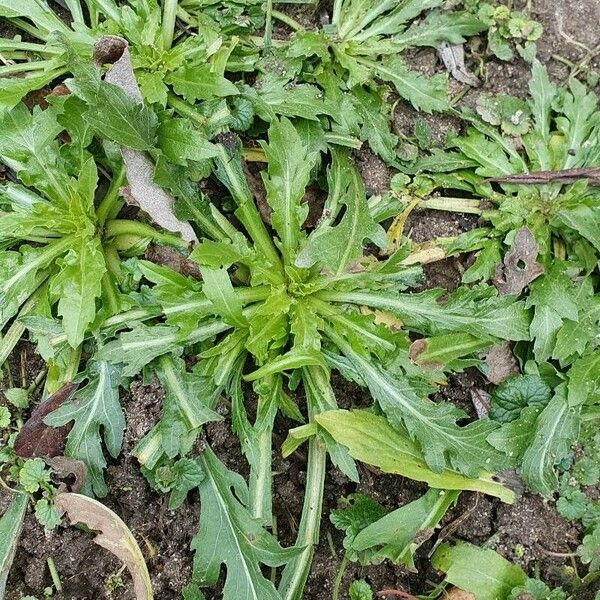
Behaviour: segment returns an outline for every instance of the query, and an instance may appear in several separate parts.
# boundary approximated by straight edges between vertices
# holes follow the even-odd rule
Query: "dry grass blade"
[[[559,183],[566,184],[575,183],[583,179],[587,179],[592,183],[597,185],[600,184],[600,167],[590,167],[588,168],[576,168],[557,171],[542,171],[510,175],[503,177],[492,178],[487,181],[494,182],[502,182],[518,184],[531,184],[529,185],[552,183]]]
[[[133,579],[136,600],[151,600],[153,596],[151,581],[143,555],[133,535],[124,522],[111,510],[99,502],[83,495],[72,493],[59,493],[55,499],[55,504],[59,512],[67,514],[72,524],[81,523],[87,526],[91,530],[99,532],[94,539],[95,543],[107,549],[121,560],[128,569]]]

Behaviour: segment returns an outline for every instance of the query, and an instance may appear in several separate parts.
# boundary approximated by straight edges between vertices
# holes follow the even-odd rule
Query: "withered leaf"
[[[489,412],[490,406],[491,396],[484,390],[478,388],[472,389],[471,387],[470,392],[472,403],[479,419],[487,417]]]
[[[64,456],[47,457],[45,461],[53,470],[54,474],[63,479],[73,475],[74,481],[70,487],[72,492],[79,492],[83,486],[87,475],[87,467],[84,462],[76,459]],[[61,482],[59,487],[60,491],[66,491],[67,487],[65,483]]]
[[[74,493],[60,493],[55,498],[55,505],[60,514],[66,513],[72,524],[82,523],[92,530],[98,532],[94,540],[96,544],[107,549],[121,560],[129,571],[133,580],[136,600],[151,600],[153,596],[151,581],[145,561],[139,546],[130,530],[117,514],[101,503],[89,497]]]
[[[127,202],[134,201],[135,205],[140,207],[156,224],[171,232],[179,233],[186,242],[199,241],[191,225],[178,219],[174,213],[173,207],[174,201],[173,197],[160,187],[155,184],[153,179],[154,169],[153,163],[143,152],[122,147],[121,152],[126,169],[128,184],[128,193],[124,197]],[[109,50],[120,40],[121,45],[125,45],[119,57],[105,77],[106,81],[121,88],[128,96],[138,103],[142,103],[142,97],[133,70],[129,51],[126,40],[113,36],[102,37],[96,46],[97,53],[105,41],[109,48],[105,51],[110,54]],[[107,59],[97,57],[95,61]]]
[[[591,183],[596,185],[600,184],[600,167],[589,167],[585,168],[580,168],[566,169],[558,171],[540,171],[528,173],[516,174],[500,177],[487,179],[488,181],[497,182],[502,182],[518,184],[529,184],[534,185],[555,182],[565,184],[575,183],[583,179],[588,179]]]
[[[487,369],[487,377],[490,382],[497,385],[501,383],[509,377],[520,373],[519,364],[513,353],[510,342],[506,341],[490,348],[486,355],[485,362]]]
[[[72,422],[57,428],[44,424],[44,418],[58,408],[71,397],[79,385],[72,383],[67,383],[35,408],[19,432],[15,441],[14,449],[16,454],[22,458],[45,457],[53,457],[61,454],[65,444],[66,438],[72,426]]]
[[[536,261],[538,253],[538,247],[534,237],[527,227],[521,227],[516,233],[511,249],[506,253],[503,263],[497,266],[494,273],[493,282],[500,294],[518,294],[532,281],[545,272],[543,266]]]
[[[466,67],[464,61],[464,49],[463,44],[451,44],[444,41],[438,47],[438,53],[445,67],[453,78],[460,82],[473,87],[478,87],[480,83],[479,79],[471,72]]]

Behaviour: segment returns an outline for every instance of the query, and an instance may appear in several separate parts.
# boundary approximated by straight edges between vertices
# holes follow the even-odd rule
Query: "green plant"
[[[73,64],[72,53],[85,60],[93,57],[99,64],[115,62],[124,50],[117,38],[109,38],[102,44],[97,44],[103,36],[122,36],[128,43],[132,61],[142,95],[147,103],[173,107],[182,114],[190,116],[197,126],[212,131],[224,126],[235,126],[236,119],[227,104],[226,97],[239,95],[236,86],[223,77],[227,62],[236,44],[235,38],[225,40],[207,14],[193,36],[180,35],[176,27],[176,16],[186,14],[176,1],[166,0],[160,5],[154,0],[135,0],[122,4],[110,0],[70,1],[66,3],[70,22],[66,23],[45,0],[29,0],[22,2],[3,0],[0,4],[0,17],[11,26],[22,31],[36,41],[24,42],[18,37],[0,39],[0,53],[11,62],[0,68],[0,109],[12,108],[29,92],[57,82],[70,73]],[[256,20],[257,4],[252,11]],[[194,107],[199,100],[203,105],[199,108]],[[230,36],[237,31],[229,27]],[[237,110],[233,101],[232,110]],[[222,18],[228,20],[227,13]]]
[[[330,140],[347,145],[352,138],[363,140],[389,164],[397,163],[396,150],[398,137],[390,131],[390,111],[387,101],[388,90],[380,81],[387,83],[403,98],[407,99],[417,109],[427,112],[449,109],[446,87],[446,76],[441,74],[428,78],[408,66],[401,56],[402,52],[410,48],[431,46],[435,47],[441,42],[462,43],[466,37],[485,30],[485,26],[476,16],[463,11],[443,10],[441,0],[418,2],[413,0],[374,2],[339,0],[333,4],[329,22],[317,31],[310,31],[289,19],[283,19],[296,30],[288,41],[263,50],[263,57],[268,51],[273,58],[256,66],[262,73],[255,88],[266,90],[265,97],[276,95],[287,86],[292,92],[292,96],[302,95],[309,110],[288,113],[280,106],[273,106],[275,112],[315,119],[314,108],[322,106],[322,114],[330,116]]]
[[[360,314],[360,305],[392,313],[408,328],[422,334],[471,332],[491,344],[496,337],[523,338],[527,327],[523,306],[508,296],[501,298],[485,285],[459,294],[440,306],[437,291],[409,295],[401,291],[414,282],[419,270],[401,265],[405,251],[383,261],[362,254],[366,238],[385,246],[384,231],[370,215],[361,180],[344,151],[333,151],[328,174],[329,193],[321,222],[311,233],[302,228],[309,208],[301,202],[317,158],[287,118],[272,121],[268,141],[261,144],[269,165],[262,174],[274,237],[266,229],[242,171],[240,142],[216,143],[215,174],[232,196],[239,229],[231,222],[220,222],[223,233],[218,239],[201,239],[189,256],[199,265],[203,284],[144,261],[137,264],[145,279],[154,284],[139,297],[151,305],[161,305],[164,323],[136,325],[100,347],[95,360],[114,362],[127,378],[143,370],[156,372],[167,390],[161,419],[133,451],[155,484],[189,452],[204,423],[219,418],[213,411],[220,394],[225,392],[232,404],[232,421],[250,465],[249,488],[207,448],[197,461],[204,476],[199,486],[203,509],[200,531],[192,546],[196,549],[194,584],[215,584],[221,562],[228,563],[225,598],[235,586],[273,598],[276,590],[258,571],[259,561],[275,567],[286,563],[279,588],[284,598],[300,598],[318,535],[326,455],[354,481],[358,471],[344,446],[315,424],[337,405],[329,379],[331,367],[367,386],[394,427],[393,432],[418,464],[412,475],[438,485],[460,488],[475,486],[509,499],[511,494],[485,476],[484,471],[500,467],[500,456],[484,439],[493,423],[484,421],[461,427],[454,423],[463,414],[451,407],[421,400],[432,389],[427,376],[409,362],[407,329],[396,331],[377,324],[373,316]],[[293,446],[308,438],[309,460],[305,502],[296,547],[283,551],[262,527],[271,523],[271,465],[273,421],[278,411],[308,424],[290,439]],[[253,423],[246,411],[242,384],[251,381],[259,401]],[[186,346],[200,357],[193,374],[186,373],[178,356]],[[302,412],[289,394],[302,385],[306,399],[306,412]],[[251,547],[239,537],[241,531],[253,531],[257,541]],[[214,524],[225,521],[228,527],[217,532]]]
[[[117,219],[123,203],[118,192],[125,181],[125,171],[117,154],[105,154],[96,161],[88,149],[93,133],[83,114],[81,101],[71,96],[49,98],[52,104],[46,111],[37,107],[30,111],[21,103],[6,113],[1,120],[3,133],[0,142],[0,158],[12,171],[21,183],[10,181],[0,186],[0,238],[2,245],[0,268],[3,278],[0,284],[1,324],[3,328],[16,316],[1,342],[2,363],[24,332],[26,318],[32,327],[54,326],[49,319],[60,316],[59,330],[64,331],[67,347],[55,361],[57,368],[53,376],[57,381],[48,387],[54,392],[62,381],[70,380],[78,370],[81,343],[97,321],[105,319],[127,307],[128,302],[121,290],[125,279],[118,250],[142,251],[151,239],[185,248],[185,243],[177,236],[161,232],[140,222]],[[69,143],[61,143],[57,137],[64,131],[68,135]],[[99,167],[108,175],[100,185]]]
[[[529,329],[532,345],[522,345],[519,355],[527,373],[542,379],[554,393],[544,408],[530,406],[512,417],[503,416],[505,433],[493,433],[492,443],[507,452],[522,469],[527,484],[536,491],[548,496],[559,486],[554,467],[567,456],[578,435],[581,415],[593,410],[598,400],[597,364],[600,359],[594,334],[600,317],[594,272],[600,243],[598,236],[600,209],[593,171],[600,159],[598,141],[600,134],[596,96],[576,80],[570,81],[568,89],[560,89],[550,82],[545,68],[534,59],[529,98],[525,101],[510,97],[482,98],[477,107],[480,117],[470,112],[463,113],[471,126],[465,136],[450,136],[447,153],[439,150],[417,161],[414,167],[420,173],[409,186],[422,198],[436,189],[466,193],[492,203],[491,209],[470,199],[436,197],[430,207],[479,213],[491,226],[475,229],[454,240],[442,242],[448,254],[476,250],[475,261],[463,274],[463,283],[492,279],[502,293],[527,293],[525,303],[533,314]]]

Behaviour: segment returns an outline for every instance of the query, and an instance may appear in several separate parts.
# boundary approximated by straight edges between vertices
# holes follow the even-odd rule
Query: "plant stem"
[[[305,494],[301,519],[295,545],[305,549],[287,564],[282,574],[282,578],[278,589],[283,600],[302,600],[303,590],[309,575],[315,548],[319,540],[319,532],[323,500],[327,453],[325,445],[318,434],[310,438],[308,446],[308,459]],[[322,411],[324,404],[335,403],[327,375],[322,367],[305,367],[304,372],[305,389],[310,422],[315,415]]]
[[[21,63],[17,63],[0,67],[0,76],[32,71],[50,71],[55,65],[54,60],[43,60],[39,61],[33,61]]]
[[[0,39],[0,52],[15,51],[32,52],[42,54],[59,55],[63,53],[64,51],[58,48],[46,45],[47,44],[40,44],[28,42],[24,42],[17,40]]]
[[[161,28],[163,47],[164,51],[170,49],[172,45],[174,36],[178,4],[178,0],[163,0],[162,24]]]
[[[122,164],[118,172],[113,176],[108,190],[98,207],[96,211],[97,222],[100,227],[103,227],[107,219],[115,219],[123,204],[119,202],[119,191],[125,180],[126,176],[126,170],[124,164]]]
[[[47,563],[51,578],[55,588],[56,592],[61,593],[63,589],[59,574],[54,561],[50,555],[47,559]]]
[[[271,11],[272,17],[287,25],[295,31],[303,31],[305,28],[297,21],[288,15],[277,10],[273,9]]]
[[[433,197],[418,201],[419,208],[423,208],[451,212],[458,212],[468,214],[473,214],[480,215],[482,212],[480,201],[476,199],[472,199],[453,197]]]
[[[208,119],[200,113],[191,105],[174,94],[170,92],[167,97],[167,104],[182,116],[187,117],[201,126],[205,126]]]
[[[145,223],[138,221],[122,219],[114,219],[106,222],[105,230],[105,234],[107,238],[125,235],[137,236],[141,239],[150,238],[161,244],[167,245],[184,250],[188,250],[189,244],[183,240],[178,235],[159,231],[153,227]]]
[[[269,49],[271,45],[272,39],[272,26],[273,0],[266,0],[265,17],[264,43],[264,49]]]
[[[344,554],[334,582],[332,596],[332,600],[339,600],[339,596],[341,584],[348,562],[347,554]]]
[[[296,542],[296,546],[305,548],[302,553],[289,562],[283,572],[279,590],[283,600],[301,600],[304,587],[309,575],[315,548],[318,542],[324,488],[326,457],[326,449],[324,443],[315,435],[309,440],[308,453],[307,481],[303,509]]]

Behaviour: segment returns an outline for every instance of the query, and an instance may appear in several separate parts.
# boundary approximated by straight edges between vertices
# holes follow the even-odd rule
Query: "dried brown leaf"
[[[55,498],[55,506],[61,514],[67,514],[72,524],[81,523],[94,531],[99,532],[94,539],[95,543],[111,552],[123,562],[132,576],[136,598],[138,600],[151,600],[153,596],[151,581],[143,555],[133,535],[126,525],[117,514],[99,502],[89,497],[73,493],[60,493]]]
[[[44,419],[47,415],[57,409],[74,394],[77,388],[78,384],[67,383],[35,408],[19,432],[15,441],[14,449],[16,454],[22,458],[45,457],[53,457],[61,454],[65,444],[66,438],[72,426],[72,422],[57,428],[45,424]]]
[[[471,72],[466,67],[464,61],[464,49],[463,44],[451,44],[447,42],[442,42],[438,47],[438,53],[445,67],[453,78],[460,82],[473,87],[479,87],[480,83],[479,79]]]
[[[538,247],[534,237],[528,228],[522,227],[516,233],[511,249],[506,253],[503,263],[496,266],[493,282],[500,294],[518,294],[532,281],[543,274],[544,270],[542,265],[536,261],[538,253]]]
[[[183,239],[188,242],[199,241],[191,225],[178,219],[175,215],[173,210],[174,198],[163,189],[153,182],[154,166],[151,160],[142,152],[122,147],[121,152],[126,170],[129,187],[128,194],[124,195],[125,200],[130,204],[132,199],[156,224],[171,232],[180,233]],[[130,54],[126,41],[115,36],[105,36],[96,44],[94,61],[108,62],[117,55],[120,47],[125,44],[118,59],[107,74],[104,80],[121,88],[129,96],[138,103],[142,103],[142,97],[132,67]],[[119,49],[114,48],[120,43]]]
[[[585,179],[596,185],[600,184],[600,167],[590,167],[586,168],[576,168],[557,171],[542,171],[504,176],[504,177],[491,178],[487,181],[498,182],[503,182],[519,184],[532,184],[532,185],[556,182],[564,184],[570,184]]]
[[[70,486],[72,492],[79,492],[85,482],[87,475],[87,467],[84,462],[76,459],[64,456],[56,456],[54,457],[46,458],[45,462],[52,468],[54,473],[61,479],[65,479],[71,476],[74,476],[74,481]],[[60,491],[66,491],[67,485],[62,481],[59,487]]]
[[[453,587],[444,593],[444,598],[448,600],[477,600],[474,594],[465,591],[455,587]]]
[[[471,388],[470,392],[472,403],[479,419],[487,417],[489,412],[491,395],[484,390],[477,388]]]
[[[491,347],[487,353],[485,360],[487,368],[487,378],[493,384],[498,385],[509,377],[520,373],[519,364],[513,353],[510,342],[506,341],[498,345]]]

